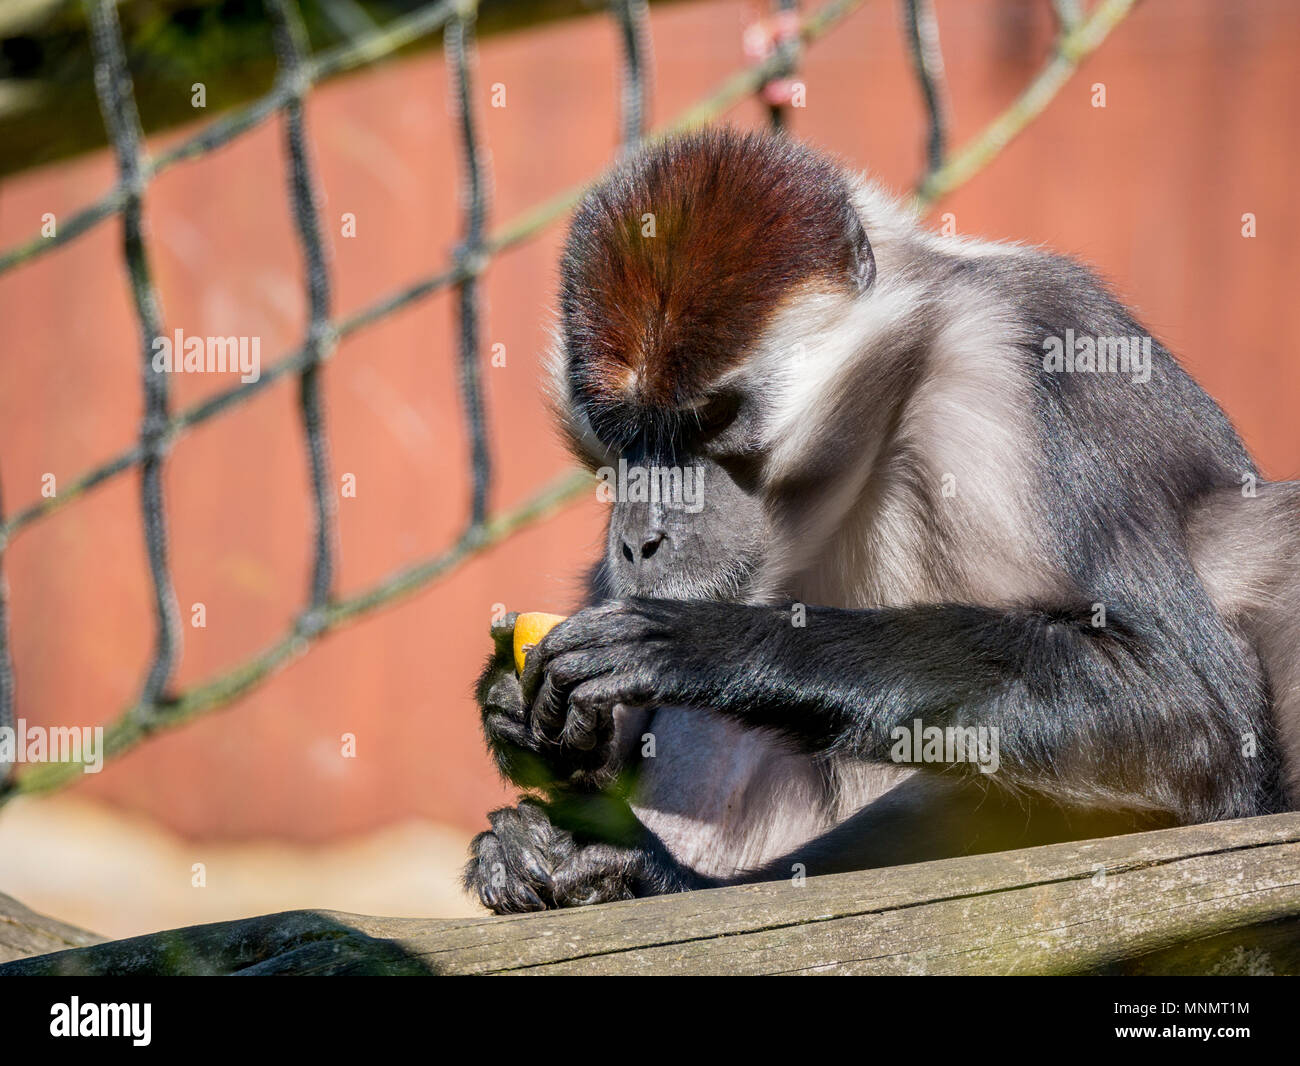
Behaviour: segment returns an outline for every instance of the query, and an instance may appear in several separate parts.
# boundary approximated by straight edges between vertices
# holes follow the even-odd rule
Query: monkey
[[[1300,484],[1264,482],[1226,415],[1088,267],[1044,249],[934,233],[878,184],[789,137],[721,127],[660,142],[623,159],[576,207],[562,255],[552,370],[555,414],[570,449],[612,492],[603,554],[587,576],[583,607],[544,637],[517,678],[508,653],[514,615],[493,624],[494,649],[475,691],[489,748],[502,774],[527,790],[517,806],[494,811],[472,845],[464,883],[493,912],[524,912],[805,875],[858,870],[1295,809],[1300,790]],[[694,472],[700,498],[690,507],[667,492],[636,492],[621,471]],[[980,760],[950,743],[952,736],[979,739]]]

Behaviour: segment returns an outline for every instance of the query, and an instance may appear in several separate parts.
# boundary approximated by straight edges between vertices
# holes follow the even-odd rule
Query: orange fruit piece
[[[557,625],[564,620],[566,616],[536,612],[518,614],[513,633],[513,653],[517,673],[522,674],[527,654],[538,643]]]

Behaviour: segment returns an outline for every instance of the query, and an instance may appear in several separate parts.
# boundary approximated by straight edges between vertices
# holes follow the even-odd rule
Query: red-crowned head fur
[[[574,400],[598,410],[624,404],[663,409],[688,403],[721,374],[743,361],[780,303],[810,285],[853,292],[869,285],[874,267],[867,238],[851,205],[848,185],[837,166],[785,137],[712,129],[660,144],[634,156],[586,196],[575,214],[562,263],[561,321]]]

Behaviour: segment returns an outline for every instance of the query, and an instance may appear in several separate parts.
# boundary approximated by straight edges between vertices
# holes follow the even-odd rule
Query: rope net
[[[493,515],[489,510],[492,470],[480,375],[480,279],[496,256],[530,239],[571,210],[589,185],[569,189],[494,230],[487,229],[489,183],[472,102],[477,0],[438,0],[344,44],[312,56],[297,0],[264,0],[278,70],[270,92],[212,122],[156,157],[145,146],[115,0],[83,0],[89,23],[96,92],[119,178],[103,196],[66,219],[52,237],[37,236],[0,254],[0,276],[120,215],[122,255],[139,329],[144,410],[135,444],[73,478],[66,488],[5,517],[0,503],[0,563],[13,536],[128,470],[139,469],[141,521],[152,590],[154,645],[136,702],[106,726],[102,757],[114,758],[151,735],[237,700],[330,631],[379,609],[442,578],[473,555],[552,513],[590,487],[586,472],[567,473],[512,510]],[[173,445],[187,430],[250,400],[264,389],[289,375],[295,377],[313,511],[311,576],[303,607],[290,629],[269,647],[202,684],[178,693],[168,687],[182,651],[181,627],[170,571],[162,472]],[[342,339],[448,287],[456,291],[460,391],[470,448],[470,495],[467,526],[454,544],[345,599],[335,596],[335,507],[319,375]],[[302,344],[266,367],[255,381],[242,382],[181,411],[170,408],[168,374],[153,367],[153,341],[163,335],[161,308],[142,231],[146,194],[152,180],[174,164],[199,159],[278,114],[283,122],[288,194],[302,259],[309,320]],[[303,104],[312,87],[327,77],[371,64],[441,30],[458,134],[462,236],[445,267],[345,317],[334,316]],[[921,209],[977,172],[1043,109],[1081,60],[1095,49],[1137,0],[1102,0],[1085,18],[1066,0],[1055,0],[1059,33],[1046,65],[1020,97],[955,157],[945,158],[947,124],[937,26],[929,0],[901,0],[903,21],[929,124],[926,165],[914,203]],[[787,98],[768,91],[794,74],[803,49],[841,24],[865,0],[830,0],[804,18],[795,0],[773,0],[753,62],[670,122],[652,131],[647,128],[650,34],[646,0],[608,0],[621,48],[621,150],[706,125],[743,98],[761,93],[775,130],[787,126]],[[18,776],[0,763],[0,804],[17,793],[51,790],[75,778],[81,763],[39,763]],[[8,589],[0,569],[0,728],[14,724],[14,670],[10,651]]]

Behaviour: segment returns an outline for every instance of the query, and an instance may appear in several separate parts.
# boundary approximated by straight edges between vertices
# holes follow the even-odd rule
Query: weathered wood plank
[[[1206,972],[1215,969],[1294,971],[1300,949],[1300,814],[1289,814],[810,879],[802,886],[779,882],[532,915],[436,921],[297,912],[185,929],[0,966],[4,973],[156,973],[730,974],[817,973],[918,974],[1122,972],[1130,960],[1135,972]]]
[[[9,896],[0,893],[0,963],[22,958],[104,942],[102,937],[37,913]]]
[[[1300,918],[1292,918],[1193,941],[1117,963],[1094,972],[1109,975],[1166,975],[1253,976],[1300,975]]]

